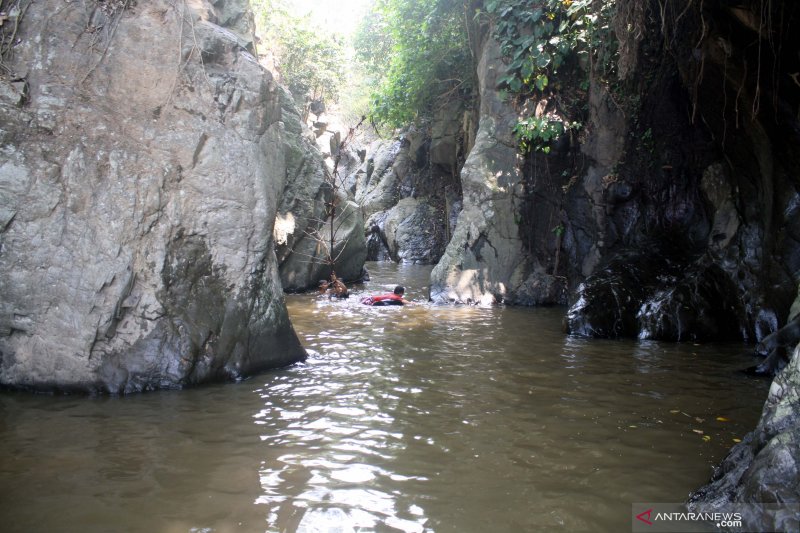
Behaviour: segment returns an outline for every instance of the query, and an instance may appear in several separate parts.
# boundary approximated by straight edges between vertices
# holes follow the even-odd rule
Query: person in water
[[[405,290],[404,287],[397,285],[392,294],[388,294],[372,296],[367,297],[361,300],[362,304],[374,306],[403,305],[412,303],[403,298]]]
[[[349,297],[349,292],[346,285],[337,277],[335,273],[332,273],[330,282],[326,280],[320,280],[319,285],[319,294],[328,294],[330,298],[336,298],[343,299]]]

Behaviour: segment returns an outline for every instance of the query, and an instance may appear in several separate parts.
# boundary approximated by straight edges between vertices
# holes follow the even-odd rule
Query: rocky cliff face
[[[577,288],[576,302],[567,316],[571,332],[593,336],[627,336],[672,340],[740,339],[757,343],[787,323],[800,272],[800,246],[796,212],[800,199],[796,171],[800,150],[797,111],[800,100],[800,86],[790,81],[800,62],[794,51],[798,44],[792,28],[800,15],[795,4],[778,2],[762,12],[759,2],[730,7],[723,2],[708,2],[701,6],[660,10],[651,2],[643,13],[659,13],[634,22],[644,35],[661,35],[661,39],[639,38],[635,55],[618,59],[629,67],[617,90],[595,86],[590,111],[591,135],[582,149],[590,169],[568,195],[565,245],[576,270],[571,277]],[[769,74],[753,67],[769,63]],[[782,347],[792,349],[799,336]]]
[[[301,291],[316,287],[320,279],[329,279],[333,268],[339,278],[349,281],[361,279],[367,253],[363,213],[342,183],[338,170],[335,176],[332,168],[328,169],[312,132],[304,123],[288,90],[281,91],[282,116],[285,127],[284,144],[287,174],[285,188],[278,212],[275,228],[276,249],[282,285],[286,291]],[[331,226],[327,213],[335,197],[335,217]]]
[[[285,181],[284,135],[277,84],[252,56],[252,24],[246,1],[175,3],[163,1],[65,3],[49,0],[30,3],[19,22],[15,44],[3,59],[4,74],[0,79],[0,294],[0,384],[31,389],[124,392],[189,385],[219,379],[235,379],[265,368],[287,364],[305,357],[286,315],[272,242],[273,223]]]
[[[458,302],[573,303],[566,320],[571,333],[599,337],[634,337],[673,340],[739,339],[763,343],[763,351],[790,350],[800,336],[767,337],[789,322],[789,312],[800,277],[800,235],[795,227],[800,197],[794,171],[800,151],[797,111],[800,101],[800,84],[791,80],[800,66],[792,27],[799,15],[794,3],[774,3],[762,16],[758,2],[731,7],[721,1],[660,9],[658,3],[623,2],[617,6],[622,54],[613,58],[614,83],[587,63],[559,80],[559,91],[513,102],[502,98],[496,83],[505,66],[492,36],[486,38],[479,67],[481,103],[480,125],[474,146],[461,173],[465,204],[452,240],[432,277],[433,299]],[[561,115],[584,124],[580,132],[565,134],[549,151],[519,155],[511,130],[520,115]]]
[[[575,335],[673,340],[743,340],[756,343],[767,358],[756,371],[770,373],[792,361],[776,380],[758,430],[732,452],[712,484],[692,497],[695,508],[719,508],[726,502],[798,502],[797,396],[798,355],[789,356],[800,337],[797,290],[800,273],[800,236],[797,213],[800,205],[800,112],[799,6],[792,2],[640,2],[629,0],[616,3],[619,50],[613,69],[617,77],[613,83],[585,64],[585,78],[560,80],[562,93],[580,101],[577,118],[586,125],[579,135],[560,138],[549,154],[534,153],[516,161],[516,143],[508,137],[517,112],[569,112],[563,98],[548,96],[511,107],[498,98],[493,70],[504,69],[495,43],[488,39],[481,60],[481,120],[476,143],[461,174],[465,202],[454,237],[432,275],[432,297],[445,301],[535,303],[559,301],[565,293],[550,289],[563,281],[569,290],[568,330]],[[783,523],[759,516],[747,517],[755,529],[796,526],[799,513],[791,507]],[[575,82],[590,78],[588,89]]]
[[[563,285],[553,278],[525,247],[521,238],[518,199],[523,191],[523,176],[518,162],[517,143],[512,134],[512,129],[517,120],[518,112],[502,95],[498,87],[498,78],[504,74],[504,65],[499,45],[493,38],[487,38],[478,67],[481,102],[478,128],[474,144],[461,171],[461,184],[463,192],[463,205],[452,236],[443,256],[431,274],[431,298],[438,302],[493,304],[502,302],[514,304],[534,305],[558,302],[564,299]]]

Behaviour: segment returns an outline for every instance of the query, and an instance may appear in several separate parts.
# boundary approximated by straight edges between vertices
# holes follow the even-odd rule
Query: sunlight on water
[[[373,280],[344,302],[311,295],[287,296],[291,318],[310,356],[307,362],[250,379],[242,383],[118,398],[50,397],[0,394],[0,509],[4,531],[104,531],[215,532],[244,531],[329,532],[367,531],[412,532],[629,531],[631,502],[678,502],[706,481],[731,444],[754,426],[769,383],[744,376],[737,370],[750,364],[749,347],[565,338],[560,329],[564,309],[517,309],[432,306],[426,303],[429,267],[371,264]],[[416,306],[373,308],[359,304],[360,296],[390,290],[400,281]]]
[[[283,528],[283,517],[293,516],[301,528],[324,530],[331,521],[345,529],[380,525],[402,531],[517,531],[556,527],[613,531],[628,524],[629,503],[650,498],[679,502],[707,479],[710,469],[737,437],[755,421],[764,385],[735,373],[736,366],[750,363],[742,347],[705,347],[639,342],[592,341],[562,336],[559,326],[563,310],[492,309],[437,307],[426,304],[427,268],[373,265],[375,282],[343,302],[310,295],[289,297],[290,314],[312,357],[297,378],[305,387],[285,387],[287,394],[276,397],[274,383],[263,388],[264,397],[277,411],[267,418],[278,421],[282,410],[305,414],[288,425],[277,423],[266,441],[291,446],[294,452],[264,465],[261,482],[267,493],[258,501],[272,508],[274,522]],[[407,297],[420,303],[412,307],[371,308],[358,303],[362,295],[392,288],[398,275],[409,285]],[[733,413],[741,425],[712,424],[716,412]],[[744,389],[747,400],[724,393],[736,386]],[[283,477],[306,480],[300,486],[283,483]],[[701,440],[695,430],[713,435],[711,444]],[[286,434],[296,430],[303,432],[287,443]],[[291,371],[274,379],[293,379]]]

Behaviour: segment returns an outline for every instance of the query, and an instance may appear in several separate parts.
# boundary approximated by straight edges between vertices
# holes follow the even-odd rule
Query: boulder
[[[608,338],[629,337],[676,341],[698,341],[725,340],[741,336],[744,325],[744,311],[737,300],[734,284],[722,269],[702,258],[694,261],[683,252],[673,250],[663,251],[653,244],[645,254],[637,250],[626,250],[620,252],[590,276],[577,288],[577,300],[569,309],[565,322],[568,333],[582,336]]]
[[[0,237],[0,384],[14,388],[121,393],[160,388],[176,388],[216,380],[238,379],[261,370],[298,361],[306,356],[289,322],[283,300],[272,239],[273,223],[285,181],[284,135],[276,83],[247,50],[247,40],[219,24],[235,20],[237,32],[250,13],[244,0],[191,3],[179,10],[165,0],[157,0],[119,9],[92,1],[65,7],[55,0],[31,3],[20,23],[17,46],[4,64],[16,80],[25,80],[25,102],[0,98],[0,193],[3,207]],[[2,78],[3,94],[20,92]]]
[[[370,260],[380,260],[382,250],[392,261],[399,262],[421,264],[432,264],[440,257],[444,246],[442,229],[444,222],[442,213],[427,203],[415,198],[404,198],[388,211],[377,213],[368,219],[367,226],[372,231],[373,251]]]

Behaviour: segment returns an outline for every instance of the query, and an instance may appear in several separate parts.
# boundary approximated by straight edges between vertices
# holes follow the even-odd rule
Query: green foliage
[[[612,48],[601,55],[605,66],[611,67],[614,44],[611,29],[611,22],[615,2],[611,0],[486,0],[485,10],[491,16],[495,26],[494,36],[500,42],[502,51],[509,60],[506,74],[498,81],[515,93],[544,92],[557,72],[571,56],[591,60],[601,49]]]
[[[586,65],[599,64],[603,72],[611,72],[616,45],[611,27],[615,0],[486,0],[484,7],[494,24],[494,36],[500,44],[502,52],[508,59],[506,73],[498,80],[502,89],[513,94],[542,94],[554,91],[553,82],[559,71],[567,66]],[[567,123],[555,117],[527,117],[518,123],[514,130],[523,152],[538,151],[549,153],[549,143],[575,125]]]
[[[556,117],[546,116],[537,117],[533,116],[521,120],[514,126],[513,131],[519,143],[520,148],[524,153],[528,153],[532,151],[540,151],[544,153],[550,153],[550,142],[556,139],[569,129],[576,129],[580,127],[580,123],[571,123],[565,122]]]
[[[305,99],[323,99],[330,102],[337,102],[339,95],[339,90],[345,80],[345,56],[343,38],[326,32],[314,25],[309,17],[297,17],[290,13],[284,0],[251,0],[259,30],[259,37],[276,56],[276,66],[283,80],[298,102],[303,103]]]
[[[391,126],[399,126],[431,114],[435,105],[450,97],[460,97],[471,94],[474,86],[474,63],[470,49],[468,26],[472,21],[465,15],[473,0],[376,0],[371,12],[360,25],[355,41],[356,55],[363,65],[375,88],[371,98],[370,115],[374,122]]]

